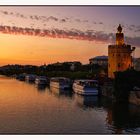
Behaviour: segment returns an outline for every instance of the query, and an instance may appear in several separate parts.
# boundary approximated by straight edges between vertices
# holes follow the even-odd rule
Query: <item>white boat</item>
[[[48,81],[48,79],[44,76],[38,76],[37,78],[36,76],[35,83],[35,84],[40,85],[47,85]]]
[[[27,75],[25,78],[26,81],[29,82],[35,82],[36,76],[36,75],[29,74],[31,75]]]
[[[72,86],[71,85],[70,79],[63,77],[54,77],[56,78],[51,78],[50,83],[50,87],[52,87],[60,89],[68,89]]]
[[[76,93],[83,95],[98,95],[99,91],[98,90],[98,81],[96,80],[75,80],[73,84],[73,91]]]

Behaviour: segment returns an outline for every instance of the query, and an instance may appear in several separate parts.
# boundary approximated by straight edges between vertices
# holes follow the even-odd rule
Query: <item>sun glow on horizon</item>
[[[107,53],[107,46],[104,44],[98,44],[96,47],[96,44],[92,42],[86,41],[72,40],[66,39],[62,39],[54,38],[56,39],[48,38],[34,37],[30,36],[18,35],[14,35],[0,34],[1,41],[0,54],[0,65],[11,64],[28,64],[41,65],[45,63],[48,64],[57,62],[72,61],[79,61],[83,63],[88,63],[89,58],[97,55],[102,55]],[[99,48],[103,47],[102,48],[102,49]]]

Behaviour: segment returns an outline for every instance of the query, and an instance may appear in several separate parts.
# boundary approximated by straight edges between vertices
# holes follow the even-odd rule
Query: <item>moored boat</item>
[[[36,76],[37,75],[30,74],[26,76],[25,79],[27,82],[35,82]]]
[[[52,87],[60,89],[67,89],[71,88],[71,82],[69,78],[61,77],[53,77],[55,78],[51,78],[50,83],[50,87]]]
[[[38,76],[37,78],[36,76],[35,83],[35,84],[40,85],[47,85],[48,84],[48,80],[46,76]]]
[[[17,79],[21,81],[25,81],[25,78],[26,74],[20,74],[16,76],[16,80]]]
[[[73,91],[76,93],[83,95],[98,95],[99,94],[98,85],[98,81],[96,80],[75,80],[73,84]]]

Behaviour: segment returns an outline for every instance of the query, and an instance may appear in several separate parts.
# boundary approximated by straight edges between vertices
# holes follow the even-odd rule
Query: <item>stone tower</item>
[[[124,42],[124,34],[122,32],[122,28],[120,24],[117,29],[116,38],[116,44],[112,45],[109,45],[108,48],[108,77],[110,78],[114,78],[114,72],[120,71],[124,71],[128,69],[133,67],[132,58],[131,53],[132,55],[132,53],[135,49],[135,47],[131,48],[131,45],[126,45]]]

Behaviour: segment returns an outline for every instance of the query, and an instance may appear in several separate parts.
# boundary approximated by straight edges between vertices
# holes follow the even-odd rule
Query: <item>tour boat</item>
[[[60,89],[68,89],[72,86],[71,85],[70,79],[63,77],[53,77],[55,78],[51,78],[50,83],[50,87],[52,87]]]
[[[35,83],[35,84],[40,85],[47,85],[48,83],[48,79],[44,76],[38,76],[37,78],[36,76]]]
[[[26,81],[29,82],[35,82],[36,76],[36,75],[29,74],[31,75],[27,75],[25,78]]]
[[[99,91],[98,90],[98,81],[96,80],[75,80],[73,84],[73,91],[76,93],[83,95],[98,95]]]

